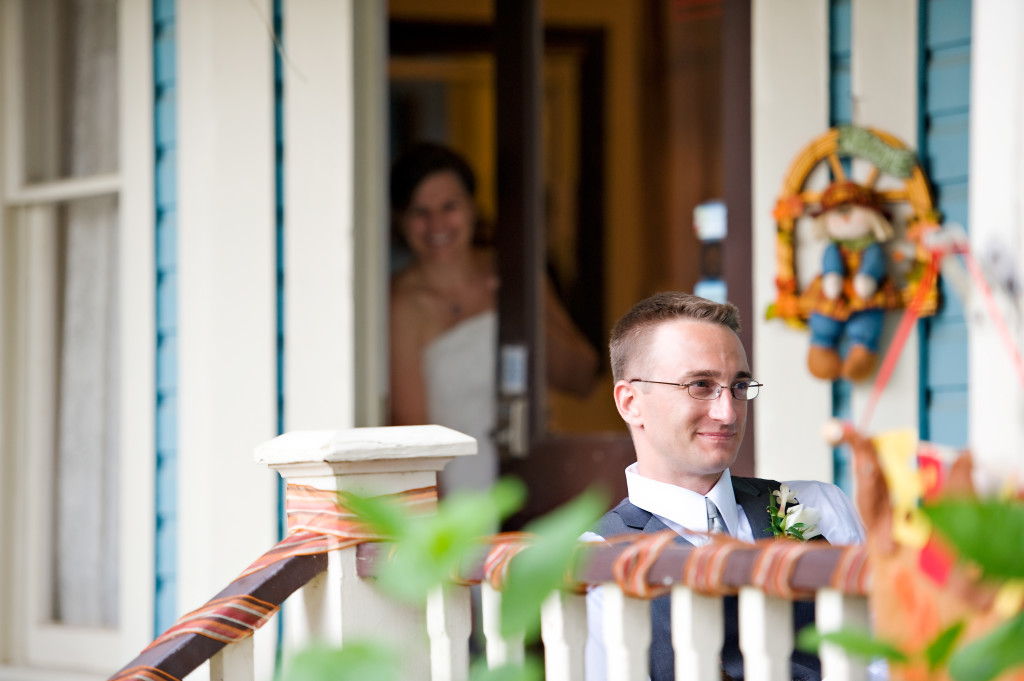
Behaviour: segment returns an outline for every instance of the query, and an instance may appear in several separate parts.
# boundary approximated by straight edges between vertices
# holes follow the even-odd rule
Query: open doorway
[[[530,386],[530,399],[539,406],[524,456],[504,456],[502,470],[525,478],[531,494],[526,516],[544,512],[598,480],[616,501],[624,492],[622,469],[634,459],[628,434],[613,405],[606,356],[607,333],[618,317],[641,298],[664,289],[692,290],[701,273],[700,249],[691,225],[695,205],[747,191],[742,201],[749,204],[749,182],[725,188],[729,148],[738,146],[735,137],[727,141],[725,107],[731,89],[726,79],[727,1],[685,2],[663,0],[623,3],[613,0],[549,0],[543,4],[543,56],[541,72],[542,220],[521,227],[543,243],[543,270],[555,284],[564,305],[602,357],[603,374],[592,394],[583,400]],[[425,138],[448,144],[466,156],[478,173],[478,200],[490,230],[498,209],[498,137],[494,55],[495,28],[489,1],[438,7],[432,12],[413,2],[391,1],[389,70],[392,155],[414,140]],[[724,269],[743,272],[729,292],[750,300],[749,242],[745,254],[727,246],[717,252],[725,262]],[[741,475],[754,472],[750,437],[736,469]],[[527,295],[528,286],[502,277],[502,295]],[[729,238],[742,241],[743,229],[734,229]],[[749,144],[742,164],[749,168]],[[405,256],[396,249],[395,264]]]

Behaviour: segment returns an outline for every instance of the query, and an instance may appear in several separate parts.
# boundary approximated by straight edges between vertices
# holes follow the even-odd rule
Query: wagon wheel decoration
[[[864,180],[855,182],[871,191],[879,203],[889,208],[903,204],[910,208],[902,238],[893,241],[902,243],[891,249],[890,258],[905,270],[898,293],[886,307],[890,309],[904,307],[913,299],[922,284],[928,286],[919,315],[924,316],[935,314],[938,302],[937,284],[924,277],[931,257],[920,241],[923,232],[940,223],[926,177],[913,151],[891,134],[875,129],[850,126],[841,126],[831,129],[808,144],[798,155],[787,173],[773,214],[777,225],[776,253],[777,269],[776,282],[777,296],[766,312],[767,319],[778,318],[797,328],[805,329],[811,310],[811,303],[799,288],[795,260],[797,220],[819,208],[824,192],[804,187],[809,177],[820,164],[827,163],[836,182],[851,181],[841,161],[842,157],[854,157],[866,162],[870,170]],[[903,183],[899,188],[874,189],[882,175],[893,177]]]

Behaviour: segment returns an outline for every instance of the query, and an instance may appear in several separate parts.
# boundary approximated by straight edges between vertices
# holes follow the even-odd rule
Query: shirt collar
[[[706,503],[703,496],[685,488],[644,477],[637,472],[638,464],[634,462],[625,469],[627,489],[630,503],[671,522],[670,526],[674,525],[691,532],[707,532],[708,528]],[[738,513],[729,470],[727,468],[707,496],[716,504],[731,534],[735,535],[738,529]]]

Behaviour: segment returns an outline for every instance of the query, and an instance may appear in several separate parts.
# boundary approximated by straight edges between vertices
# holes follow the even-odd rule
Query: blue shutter
[[[285,282],[284,249],[284,128],[283,102],[284,80],[283,62],[280,51],[274,47],[275,167],[275,201],[276,211],[275,222],[276,244],[276,307],[277,371],[277,433],[282,433],[285,427],[284,420],[284,292]],[[282,36],[282,0],[273,0],[273,21],[274,31],[277,36]],[[285,531],[284,488],[283,479],[279,483],[279,538],[283,538]]]
[[[851,0],[831,0],[829,20],[829,54],[830,76],[829,86],[830,102],[830,127],[852,123],[851,55],[852,51],[852,13]],[[852,387],[849,381],[840,378],[832,383],[832,416],[849,421],[852,417],[851,401]],[[845,447],[835,447],[833,451],[833,482],[852,495],[852,478],[849,453]],[[842,159],[846,172],[850,171],[849,159]],[[846,342],[842,339],[840,351],[846,353]]]
[[[177,611],[177,555],[178,511],[177,504],[178,440],[178,345],[177,276],[178,272],[177,201],[176,45],[174,0],[153,0],[155,112],[155,185],[156,339],[156,393],[155,566],[155,582],[154,637],[174,623]]]
[[[918,144],[925,171],[932,183],[938,208],[946,223],[958,223],[967,229],[969,88],[971,27],[971,0],[924,0],[920,6],[920,138]],[[968,422],[967,331],[961,302],[944,282],[940,282],[941,306],[938,315],[920,322],[920,438],[959,448],[966,446]]]

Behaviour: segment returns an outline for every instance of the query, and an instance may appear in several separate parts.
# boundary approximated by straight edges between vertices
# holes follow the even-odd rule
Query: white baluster
[[[675,675],[677,679],[712,680],[721,678],[720,655],[724,641],[724,615],[722,598],[703,595],[683,586],[677,585],[672,588],[671,616],[672,638],[675,657]]]
[[[232,644],[228,644],[210,659],[210,681],[253,681],[255,677],[254,650],[254,640],[251,636]]]
[[[739,643],[743,656],[746,681],[790,681],[790,667],[789,660],[794,646],[792,601],[770,596],[755,587],[742,587],[739,596]]]
[[[817,592],[816,601],[816,622],[819,632],[825,633],[843,629],[853,629],[867,632],[871,629],[867,598],[859,596],[850,596],[834,589],[822,589]],[[868,681],[867,665],[862,658],[850,655],[834,644],[823,643],[820,649],[823,676],[827,676],[830,681]]]
[[[471,600],[469,587],[447,584],[434,590],[429,596],[427,602],[427,626],[430,639],[431,675],[432,681],[463,681],[469,677],[469,637],[471,633]]]
[[[493,669],[508,664],[518,664],[523,662],[525,657],[524,640],[521,635],[509,638],[503,636],[500,629],[500,615],[502,594],[484,581],[481,585],[481,594],[483,629],[486,640],[486,652],[488,667]]]
[[[546,681],[584,681],[584,651],[587,633],[586,596],[557,590],[545,600],[542,609],[542,639],[544,643]]]
[[[650,605],[649,601],[627,597],[615,583],[605,583],[603,587],[603,623],[609,681],[647,681],[649,670],[649,651],[651,640]]]

